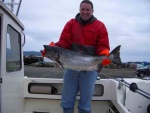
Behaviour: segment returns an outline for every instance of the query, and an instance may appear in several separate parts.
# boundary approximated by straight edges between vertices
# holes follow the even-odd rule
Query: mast
[[[20,7],[21,5],[22,0],[18,0],[20,1],[17,3],[15,3],[15,0],[11,0],[11,2],[5,3],[5,1],[3,0],[1,1],[7,6],[8,6],[9,9],[17,16],[18,16]],[[14,12],[15,5],[17,5],[17,9],[16,14]]]

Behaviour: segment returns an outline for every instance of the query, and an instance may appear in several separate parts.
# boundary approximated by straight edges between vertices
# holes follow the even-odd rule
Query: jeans
[[[80,98],[78,106],[78,109],[79,113],[91,113],[91,100],[94,92],[94,88],[95,84],[98,74],[96,71],[78,71],[66,69],[64,73],[64,81],[62,95],[62,100],[61,105],[63,109],[63,113],[73,113],[74,111],[74,107],[76,99],[76,96],[79,90],[80,93]]]

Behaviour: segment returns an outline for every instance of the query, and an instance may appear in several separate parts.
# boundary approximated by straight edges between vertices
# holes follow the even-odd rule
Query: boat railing
[[[118,81],[120,85],[118,86],[123,85],[129,88],[130,90],[139,94],[150,100],[150,94],[146,92],[139,88],[138,88],[137,84],[133,82],[133,83],[130,84],[123,79],[119,80],[120,79],[113,79],[117,81]]]
[[[2,1],[13,13],[17,16],[18,16],[21,4],[22,0],[19,0],[16,4],[15,0],[11,0],[10,2],[5,2],[5,0],[2,0]],[[16,12],[15,12],[14,8],[15,10],[15,6],[17,6],[17,8]]]

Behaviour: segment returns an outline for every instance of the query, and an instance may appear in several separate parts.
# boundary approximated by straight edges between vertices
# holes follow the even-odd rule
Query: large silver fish
[[[80,71],[92,71],[94,70],[98,72],[98,74],[101,70],[103,66],[102,63],[103,60],[107,58],[108,59],[113,63],[117,65],[121,66],[120,51],[120,47],[121,47],[120,45],[115,48],[109,55],[108,57],[106,56],[95,56],[85,55],[75,51],[70,50],[55,46],[44,45],[45,50],[46,52],[45,57],[46,57],[54,61],[55,61],[59,64],[64,68],[69,69]]]

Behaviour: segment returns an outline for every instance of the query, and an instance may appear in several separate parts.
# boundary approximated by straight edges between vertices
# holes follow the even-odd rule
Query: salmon
[[[80,71],[97,71],[99,74],[101,71],[101,70],[103,67],[102,61],[105,59],[108,59],[113,63],[119,66],[121,66],[122,62],[121,64],[120,51],[121,45],[117,46],[115,49],[110,52],[109,56],[103,56],[105,55],[99,56],[93,56],[82,54],[82,53],[67,49],[62,48],[57,46],[53,46],[45,45],[44,46],[46,52],[45,57],[49,58],[49,59],[54,61],[58,63],[62,67],[66,69],[68,69]]]

